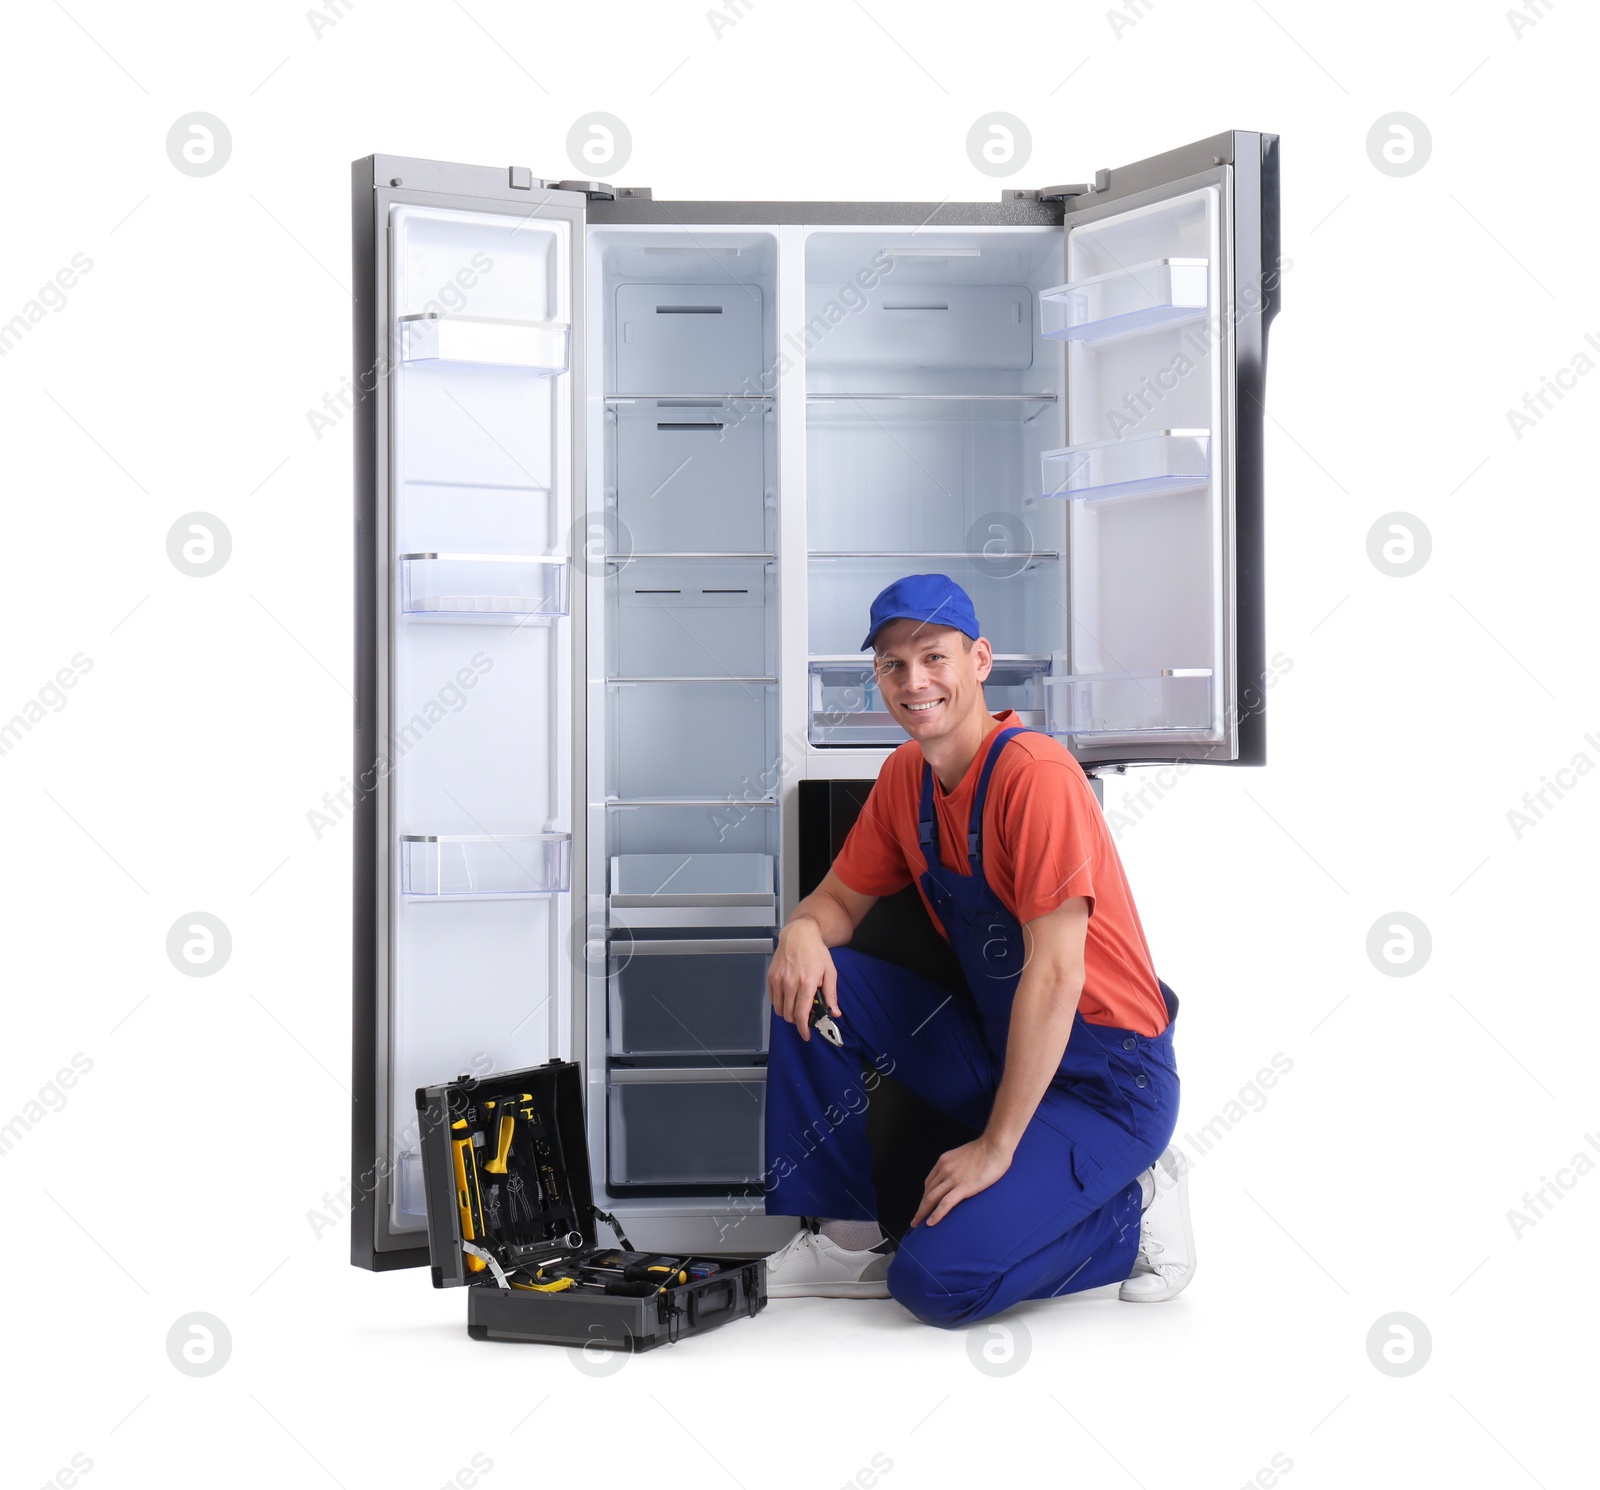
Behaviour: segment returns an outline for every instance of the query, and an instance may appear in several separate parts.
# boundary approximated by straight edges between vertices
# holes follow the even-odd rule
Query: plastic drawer
[[[608,1047],[613,1056],[722,1055],[767,1051],[770,1009],[765,974],[775,945],[770,937],[679,940],[630,940],[624,937],[610,943],[608,992]]]
[[[728,1184],[758,1183],[762,1172],[765,1076],[763,1067],[721,1067],[666,1070],[614,1070],[610,1073],[608,1154],[610,1183],[614,1186]]]

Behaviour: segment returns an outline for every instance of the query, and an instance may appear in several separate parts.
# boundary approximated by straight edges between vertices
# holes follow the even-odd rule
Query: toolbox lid
[[[552,1060],[540,1066],[470,1077],[417,1089],[431,1271],[435,1288],[458,1286],[492,1277],[489,1272],[471,1269],[463,1246],[468,1225],[476,1234],[472,1240],[508,1268],[517,1263],[584,1252],[595,1246],[593,1201],[584,1118],[582,1070],[576,1063]],[[458,1185],[457,1145],[468,1187]],[[502,1135],[502,1120],[510,1118],[509,1133]]]

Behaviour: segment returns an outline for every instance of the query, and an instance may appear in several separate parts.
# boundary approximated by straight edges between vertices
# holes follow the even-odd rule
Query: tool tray
[[[624,1251],[632,1251],[617,1221],[593,1205],[584,1117],[582,1071],[575,1063],[553,1060],[540,1066],[417,1089],[433,1286],[467,1288],[469,1333],[472,1337],[642,1351],[759,1311],[766,1304],[766,1262],[674,1255],[655,1270],[596,1243],[595,1220],[606,1220]],[[598,1270],[631,1262],[632,1280]],[[572,1276],[582,1282],[554,1292],[542,1286]],[[631,1287],[630,1293],[607,1293],[602,1278]]]

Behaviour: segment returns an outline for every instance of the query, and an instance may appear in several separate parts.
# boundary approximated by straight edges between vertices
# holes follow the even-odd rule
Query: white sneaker
[[[856,1298],[889,1298],[886,1273],[893,1254],[845,1249],[804,1225],[790,1242],[767,1258],[767,1292],[769,1298],[811,1297]]]
[[[1173,1298],[1191,1281],[1195,1268],[1195,1249],[1187,1198],[1188,1161],[1180,1148],[1168,1147],[1150,1172],[1155,1183],[1155,1196],[1142,1213],[1139,1250],[1132,1274],[1120,1285],[1119,1298],[1125,1301],[1158,1302]]]

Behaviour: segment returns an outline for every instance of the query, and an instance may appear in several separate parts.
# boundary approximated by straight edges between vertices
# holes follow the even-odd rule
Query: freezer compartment
[[[810,550],[867,550],[968,551],[994,548],[1059,547],[1054,513],[1045,514],[1044,531],[1026,511],[1033,496],[1033,470],[1041,452],[1064,439],[1061,409],[1054,392],[1027,395],[890,397],[813,395],[807,401],[807,537]]]
[[[1039,295],[1043,336],[1070,341],[1093,341],[1193,318],[1204,313],[1208,304],[1208,262],[1204,259],[1158,259],[1047,289]]]
[[[986,554],[961,556],[921,553],[839,556],[811,555],[808,566],[809,618],[809,654],[818,657],[860,655],[873,598],[892,581],[912,573],[942,573],[956,580],[971,596],[983,633],[997,654],[1043,655],[1059,645],[1065,605],[1060,551],[1040,549],[1019,552],[997,549]]]
[[[1098,674],[1064,675],[1045,679],[1049,733],[1081,737],[1154,732],[1193,734],[1208,732],[1212,724],[1212,670],[1203,668],[1172,668]]]
[[[408,896],[457,897],[555,894],[570,889],[570,835],[563,832],[522,835],[403,835],[400,840],[401,893]]]
[[[608,1108],[608,1179],[612,1188],[657,1185],[758,1184],[761,1176],[766,1072],[763,1066],[612,1069],[609,1073]]]
[[[1045,497],[1088,501],[1172,491],[1205,484],[1210,477],[1210,436],[1208,430],[1164,430],[1118,439],[1090,442],[1045,452],[1041,458]]]
[[[770,1008],[766,987],[766,972],[776,942],[770,937],[661,940],[613,936],[608,947],[608,1051],[615,1056],[680,1056],[766,1053]]]
[[[715,805],[771,796],[779,775],[776,684],[736,680],[644,680],[607,683],[608,795],[623,800],[674,800]]]
[[[773,444],[774,415],[770,401],[758,400],[619,399],[608,400],[609,467],[606,496],[615,513],[614,531],[607,535],[608,551],[615,553],[772,553],[776,491],[770,482],[775,466]]]
[[[611,391],[618,394],[717,394],[756,390],[762,368],[766,295],[760,284],[724,282],[711,284],[623,283],[614,290],[615,377]]]
[[[909,737],[888,710],[879,692],[873,665],[856,657],[842,657],[810,660],[810,686],[809,737],[812,745],[858,747],[899,745]],[[1049,656],[1031,657],[997,657],[984,687],[986,703],[991,712],[1015,709],[1020,724],[1041,728],[1045,725],[1043,679],[1052,665]]]
[[[773,678],[776,672],[777,650],[774,560],[638,558],[609,564],[606,582],[608,676],[615,678]]]
[[[570,327],[563,323],[432,313],[399,317],[401,362],[410,363],[434,361],[487,365],[546,376],[564,372],[568,365]]]
[[[402,612],[411,615],[447,619],[465,616],[477,620],[498,616],[545,620],[567,614],[569,569],[565,560],[545,557],[425,552],[400,555]]]
[[[622,854],[611,858],[609,906],[611,925],[621,928],[720,927],[770,927],[776,923],[775,860],[770,854],[731,852],[697,853]]]

